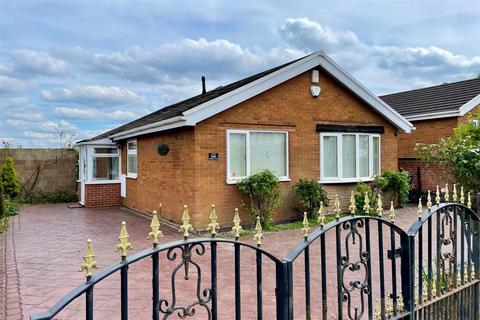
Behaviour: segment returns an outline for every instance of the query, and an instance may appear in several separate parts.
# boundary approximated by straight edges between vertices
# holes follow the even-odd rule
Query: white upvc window
[[[92,162],[92,181],[114,181],[119,180],[119,173],[120,167],[119,152],[117,147],[101,146],[93,147]]]
[[[380,174],[381,170],[380,147],[380,135],[376,134],[360,133],[320,133],[320,182],[325,183],[351,182],[368,181],[373,180],[374,176]]]
[[[131,140],[127,142],[127,177],[134,178],[138,177],[137,176],[137,165],[138,167],[137,160],[137,141],[135,140]]]
[[[227,130],[227,183],[236,183],[237,181],[246,177],[253,173],[266,169],[270,170],[276,174],[281,181],[289,181],[288,140],[288,132],[284,131],[268,131],[246,130]]]

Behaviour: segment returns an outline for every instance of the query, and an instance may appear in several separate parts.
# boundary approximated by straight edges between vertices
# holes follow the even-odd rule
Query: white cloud
[[[93,108],[86,108],[82,109],[78,108],[62,107],[57,107],[54,112],[57,115],[64,118],[74,119],[93,120],[132,120],[139,115],[131,111],[118,110],[111,112],[106,112]]]
[[[11,53],[11,58],[14,62],[14,71],[17,72],[37,75],[54,76],[61,76],[65,75],[68,71],[68,67],[66,62],[62,60],[52,57],[49,53],[36,51],[32,50],[18,50]]]
[[[312,51],[323,49],[341,65],[351,72],[361,73],[368,70],[371,78],[376,78],[381,73],[387,73],[392,76],[391,83],[397,82],[397,87],[411,86],[415,83],[429,82],[440,83],[447,80],[454,81],[476,76],[480,67],[480,55],[470,57],[452,52],[448,50],[434,46],[420,47],[369,44],[362,40],[352,31],[335,30],[307,18],[289,18],[278,30],[284,40],[295,48]],[[379,87],[382,83],[372,84]]]
[[[20,80],[12,77],[0,75],[0,93],[14,93],[22,91],[26,88],[25,87],[24,83]]]
[[[48,101],[61,102],[74,102],[87,103],[85,102],[101,103],[127,104],[132,103],[141,104],[145,102],[144,98],[127,88],[121,87],[107,87],[95,85],[89,86],[77,86],[69,88],[60,88],[52,90],[43,90],[41,93],[42,98]]]

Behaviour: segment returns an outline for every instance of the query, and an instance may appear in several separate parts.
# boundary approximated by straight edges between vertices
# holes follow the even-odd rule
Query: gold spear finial
[[[439,185],[437,185],[436,188],[436,194],[435,201],[437,206],[439,205],[441,200],[440,196],[440,192]]]
[[[254,240],[256,240],[257,247],[258,246],[260,246],[262,242],[262,239],[264,239],[264,236],[262,232],[262,227],[260,222],[260,218],[258,215],[257,218],[256,225],[254,230],[255,230]]]
[[[306,212],[304,212],[303,224],[303,228],[301,230],[302,235],[303,233],[304,238],[307,238],[309,233],[310,228],[309,227],[309,222],[308,217]]]
[[[383,215],[383,206],[381,194],[378,194],[377,207],[377,213],[379,217],[382,217]]]
[[[338,219],[340,218],[341,209],[340,208],[340,204],[338,196],[338,194],[337,193],[335,197],[334,210],[335,214],[335,218]]]
[[[464,189],[463,184],[460,189],[460,203],[463,204],[465,203]]]
[[[355,200],[354,191],[351,191],[350,203],[349,210],[351,214],[351,215],[355,215],[356,211],[356,204]]]
[[[445,202],[449,202],[449,198],[450,198],[449,194],[448,183],[446,183],[445,187],[445,191],[444,200]]]
[[[209,230],[213,238],[216,234],[216,231],[221,228],[220,227],[219,223],[217,221],[218,218],[216,213],[215,206],[216,205],[212,204],[209,218],[210,222],[207,227],[207,230]]]
[[[133,250],[133,245],[128,241],[129,237],[129,235],[126,228],[126,222],[124,221],[123,220],[118,240],[119,238],[120,242],[117,246],[115,251],[120,253],[122,259],[126,258],[128,249],[129,250]]]
[[[391,201],[390,212],[390,219],[391,223],[395,223],[395,211],[393,201]]]
[[[86,277],[89,278],[92,276],[92,271],[99,268],[95,260],[95,254],[93,248],[92,241],[93,240],[89,239],[85,242],[87,243],[86,249],[84,253],[83,260],[84,258],[84,262],[81,266],[79,270],[84,272]]]
[[[239,212],[238,208],[235,208],[235,213],[233,221],[234,227],[233,225],[232,230],[237,241],[240,236],[240,232],[244,230],[243,229],[241,225],[240,226],[241,220],[239,216]]]
[[[467,195],[467,207],[471,209],[472,207],[471,195],[470,190]]]
[[[427,203],[426,203],[428,211],[429,210],[431,210],[432,206],[432,201],[431,194],[430,190],[428,190],[427,195]]]
[[[152,243],[155,247],[157,245],[159,241],[157,240],[161,237],[163,237],[163,234],[161,230],[160,232],[160,224],[156,210],[155,210],[151,213],[153,213],[152,218],[150,225],[151,231],[148,235],[148,239],[152,240]]]
[[[370,206],[368,193],[366,190],[365,195],[364,205],[363,209],[366,215],[367,213],[367,216],[370,212]]]
[[[320,203],[320,207],[318,211],[318,220],[317,220],[320,225],[321,229],[325,224],[325,210],[324,205],[322,200]]]
[[[191,218],[190,218],[188,210],[188,207],[185,203],[184,208],[184,210],[182,216],[182,220],[183,224],[180,226],[179,231],[179,232],[183,233],[184,238],[186,239],[189,237],[189,233],[192,229],[193,231],[193,226],[189,222]]]
[[[453,195],[452,200],[453,202],[457,202],[458,200],[457,191],[456,184],[453,184]]]
[[[419,197],[418,208],[417,212],[418,216],[418,219],[421,219],[423,214],[422,199],[422,197]]]

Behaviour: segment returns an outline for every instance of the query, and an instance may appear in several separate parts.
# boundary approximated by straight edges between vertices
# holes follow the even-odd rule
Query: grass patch
[[[9,224],[9,220],[7,215],[6,217],[0,218],[0,234],[6,233],[8,230]]]

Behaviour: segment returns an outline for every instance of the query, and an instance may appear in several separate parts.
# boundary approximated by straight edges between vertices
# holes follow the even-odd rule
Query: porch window
[[[320,178],[321,182],[350,182],[365,181],[373,179],[373,176],[380,173],[380,136],[377,134],[355,133],[321,133],[321,150],[321,176]]]
[[[114,147],[95,147],[93,154],[93,165],[92,176],[93,180],[119,180],[119,155],[118,148]]]
[[[233,183],[253,173],[266,169],[270,170],[276,174],[281,180],[288,180],[288,133],[275,131],[257,131],[235,130],[229,130],[227,133],[227,182]]]
[[[132,140],[127,143],[127,176],[132,178],[136,178],[137,176],[137,142],[136,140]]]

